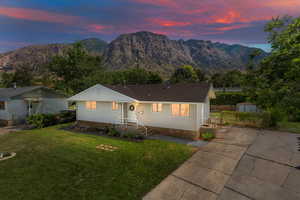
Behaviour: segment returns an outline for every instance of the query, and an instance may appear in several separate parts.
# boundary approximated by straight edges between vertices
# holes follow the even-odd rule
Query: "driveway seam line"
[[[245,156],[247,153],[247,152],[253,144],[254,144],[258,137],[260,130],[257,130],[257,133],[254,140],[253,140],[251,144],[245,147],[246,148],[242,155],[238,161],[234,169],[232,174],[227,181],[224,186],[220,194],[224,191],[224,188],[230,188],[227,185],[227,184],[232,178],[234,173],[239,165],[241,161]],[[241,194],[243,194],[237,191],[234,192],[236,192]],[[250,198],[251,200],[255,200],[256,199]],[[233,191],[235,190],[231,189]],[[243,195],[245,196],[244,193]]]
[[[218,193],[217,193],[206,188],[204,188],[204,187],[192,182],[181,177],[177,176],[173,174],[170,175],[181,180],[185,182],[200,188],[206,191],[213,193],[218,196],[220,194]]]
[[[227,158],[228,158],[235,160],[239,160],[236,158],[230,157],[221,153],[217,152],[210,151],[206,150],[203,150],[199,149],[199,151],[205,152],[214,153],[218,155],[223,156]]]
[[[234,190],[234,189],[227,186],[223,187],[225,188],[239,194],[242,196],[243,196],[251,200],[257,200],[251,197],[236,190]]]
[[[283,166],[287,166],[292,168],[296,168],[294,166],[287,164],[283,163],[268,159],[264,158],[260,156],[254,155],[247,153],[245,153],[246,155],[254,158],[263,160],[278,164]]]

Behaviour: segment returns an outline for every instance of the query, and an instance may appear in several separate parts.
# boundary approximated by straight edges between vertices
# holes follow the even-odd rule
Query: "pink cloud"
[[[19,8],[5,7],[1,6],[0,9],[0,15],[2,15],[13,18],[27,20],[36,21],[47,22],[56,23],[69,24],[73,24],[77,22],[81,19],[80,18],[75,16],[70,16],[51,12],[39,10],[23,8]]]
[[[98,33],[102,33],[106,30],[107,26],[102,25],[98,24],[91,24],[87,26],[87,30],[90,32]]]
[[[68,25],[81,27],[82,28],[86,31],[97,33],[102,33],[108,27],[100,24],[94,24],[89,22],[83,18],[78,16],[75,16],[67,15],[51,12],[40,10],[23,8],[19,8],[7,7],[0,6],[0,15],[6,16],[12,18],[24,20],[36,21],[43,22],[56,23]]]
[[[227,31],[237,29],[248,27],[252,26],[249,24],[241,24],[239,25],[232,25],[221,27],[215,28],[215,30],[220,31]]]

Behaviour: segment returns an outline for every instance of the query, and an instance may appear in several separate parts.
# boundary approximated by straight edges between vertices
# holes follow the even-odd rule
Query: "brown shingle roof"
[[[189,83],[167,84],[159,84],[137,85],[104,85],[107,87],[118,92],[135,99],[141,101],[149,101],[172,102],[204,102],[207,96],[210,89],[210,83]]]

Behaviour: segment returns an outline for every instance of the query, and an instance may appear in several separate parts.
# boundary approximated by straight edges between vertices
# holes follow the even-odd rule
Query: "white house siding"
[[[209,97],[207,97],[204,105],[204,123],[209,119],[210,115],[210,101]]]
[[[85,108],[86,103],[85,101],[81,101],[76,103],[77,107],[77,120],[82,121],[98,122],[103,123],[117,124],[121,122],[121,108],[120,104],[118,110],[112,110],[112,102],[97,102],[96,109],[94,110],[89,110]]]
[[[138,105],[137,111],[142,114],[138,114],[138,119],[140,120],[147,126],[176,129],[183,130],[189,130],[193,131],[197,130],[197,116],[196,112],[197,108],[196,104],[190,104],[190,111],[189,116],[186,117],[182,116],[172,116],[171,108],[171,104],[163,104],[162,112],[152,112],[152,104],[150,103],[143,103]]]
[[[204,108],[204,104],[202,103],[197,103],[196,106],[196,111],[197,109],[196,114],[197,117],[196,122],[197,129],[198,131],[200,127],[204,122],[202,109]]]
[[[54,113],[52,114],[58,113],[63,110],[67,110],[68,108],[68,103],[66,99],[60,98],[43,98],[42,102],[41,111],[43,113]]]
[[[27,109],[27,105],[25,101],[23,100],[9,100],[7,104],[7,109],[10,115],[8,120],[19,121],[21,121],[25,119],[28,113]]]

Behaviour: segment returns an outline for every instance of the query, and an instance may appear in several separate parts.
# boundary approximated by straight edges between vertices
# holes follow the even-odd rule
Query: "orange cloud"
[[[152,23],[165,27],[173,27],[177,26],[178,27],[191,25],[191,23],[189,22],[183,22],[170,20],[166,20],[157,18],[153,19],[152,17],[152,19],[148,19],[149,22]]]
[[[229,24],[233,23],[237,21],[240,21],[241,20],[241,16],[240,13],[239,13],[235,11],[229,11],[226,15],[226,16],[221,17],[215,20],[216,23]]]

